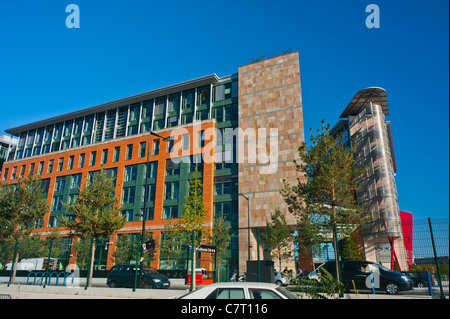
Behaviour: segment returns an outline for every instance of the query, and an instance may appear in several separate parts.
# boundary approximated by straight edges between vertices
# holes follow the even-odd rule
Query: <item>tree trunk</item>
[[[339,260],[337,245],[337,232],[333,231],[336,229],[336,208],[333,204],[332,208],[333,218],[333,228],[332,232],[333,232],[334,251],[335,259],[336,277],[337,281],[341,282],[340,281],[339,264]],[[333,200],[334,198],[334,189],[332,192]]]
[[[94,264],[95,248],[95,238],[92,242],[92,246],[91,250],[92,250],[90,266],[89,279],[89,283],[88,287],[90,287],[92,286],[93,268]]]
[[[11,282],[14,283],[15,283],[16,276],[17,266],[19,258],[19,253],[17,253],[15,258],[13,270],[13,273]]]

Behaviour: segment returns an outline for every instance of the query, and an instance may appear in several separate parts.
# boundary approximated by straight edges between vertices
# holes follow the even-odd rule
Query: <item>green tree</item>
[[[184,239],[187,243],[192,245],[192,251],[191,286],[194,290],[196,285],[195,280],[195,249],[201,245],[206,228],[204,224],[208,213],[203,201],[202,191],[203,187],[200,176],[200,174],[196,168],[189,180],[188,194],[185,198],[186,202],[183,206],[183,212],[180,219],[175,223],[175,227],[180,234],[184,236]]]
[[[311,129],[310,145],[304,142],[299,148],[300,163],[296,163],[298,171],[306,177],[306,183],[298,180],[298,184],[293,186],[286,183],[282,194],[290,210],[296,214],[299,219],[304,220],[309,219],[313,216],[321,217],[322,223],[322,229],[316,229],[317,234],[325,236],[332,234],[335,256],[338,257],[337,248],[337,239],[334,230],[335,225],[361,224],[367,220],[367,212],[356,204],[356,194],[359,187],[356,178],[364,171],[356,169],[352,151],[344,142],[341,136],[335,137],[330,134],[330,126],[322,121],[322,129],[317,129],[317,136],[313,134]],[[337,280],[340,280],[338,268],[338,258],[336,258],[336,266]],[[347,226],[341,226],[341,229],[352,229]]]
[[[230,244],[231,240],[234,235],[233,233],[230,233],[231,226],[225,226],[225,221],[222,216],[214,217],[212,236],[210,237],[212,246],[216,246],[216,252],[215,250],[217,264],[215,265],[217,273],[217,281],[220,282],[220,264],[224,261],[221,257],[225,254],[226,250]]]
[[[164,227],[164,231],[161,237],[160,254],[160,259],[162,255],[167,255],[166,269],[169,270],[170,261],[170,257],[172,257],[180,255],[182,251],[181,246],[181,242],[183,238],[176,228],[175,224],[169,221]]]
[[[64,204],[67,212],[73,216],[67,216],[62,220],[62,224],[72,230],[74,235],[84,237],[108,237],[115,232],[119,230],[125,225],[126,221],[124,217],[120,215],[121,209],[118,199],[114,195],[115,188],[112,178],[108,178],[103,168],[100,172],[93,174],[84,187],[80,188],[79,197],[68,205]],[[93,268],[95,249],[95,240],[92,240],[92,251],[90,269],[89,287],[92,281]]]
[[[117,264],[126,263],[130,263],[132,260],[136,260],[137,251],[141,249],[141,243],[138,237],[134,236],[130,234],[125,233],[118,236],[116,242],[116,248],[113,254],[112,253],[113,262]],[[148,264],[154,259],[154,251],[150,251],[152,252],[147,252],[144,256],[144,262]],[[147,231],[146,232],[146,238],[152,238],[152,233]],[[155,246],[158,247],[157,241],[155,240]]]
[[[4,239],[12,242],[16,242],[20,243],[30,236],[36,225],[49,210],[49,205],[46,200],[42,195],[41,182],[40,178],[35,176],[34,174],[30,174],[27,178],[19,178],[18,183],[13,185],[0,184],[0,239]],[[19,258],[19,253],[17,253],[14,263],[12,282],[14,282],[16,273],[17,265]],[[17,250],[20,251],[21,247]]]
[[[266,227],[261,234],[261,238],[265,245],[265,250],[271,253],[271,257],[277,259],[279,263],[279,268],[281,272],[281,264],[282,260],[292,258],[292,251],[291,246],[293,237],[291,227],[287,224],[286,219],[278,208],[274,213],[270,215],[270,220],[266,221]]]

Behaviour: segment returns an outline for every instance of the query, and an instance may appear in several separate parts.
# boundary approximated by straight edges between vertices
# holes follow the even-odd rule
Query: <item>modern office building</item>
[[[386,90],[376,87],[370,87],[357,92],[340,116],[341,120],[333,127],[331,135],[343,134],[344,141],[353,143],[352,149],[354,153],[357,168],[367,168],[367,174],[358,178],[361,188],[357,195],[357,201],[371,213],[373,220],[367,228],[363,229],[363,236],[364,248],[367,260],[378,262],[391,268],[394,257],[402,269],[406,269],[407,262],[401,222],[395,176],[397,170],[395,160],[391,128],[391,123],[385,119],[389,112]],[[386,257],[386,251],[390,253]]]
[[[222,78],[214,74],[161,88],[6,130],[8,134],[19,138],[17,146],[9,149],[0,180],[10,184],[17,183],[18,178],[33,172],[42,178],[43,192],[52,210],[36,223],[36,230],[46,234],[59,225],[60,216],[65,213],[63,205],[76,197],[91,174],[103,168],[115,178],[116,194],[120,199],[127,222],[124,228],[107,240],[103,254],[95,263],[109,269],[113,264],[112,257],[117,237],[124,233],[139,234],[142,228],[142,213],[146,216],[145,228],[156,238],[160,239],[168,222],[181,216],[190,175],[196,167],[201,172],[203,185],[203,199],[209,214],[204,224],[211,229],[214,216],[223,216],[234,234],[220,273],[226,278],[236,269],[245,270],[246,259],[256,259],[256,227],[265,226],[266,218],[277,208],[287,212],[279,192],[283,187],[283,178],[294,184],[299,176],[292,161],[298,157],[297,147],[304,141],[299,62],[298,52],[280,56],[240,67],[237,73]],[[185,269],[185,254],[172,257],[157,253],[150,266],[163,269]],[[199,266],[211,270],[212,265],[207,254],[199,253]],[[288,222],[295,224],[294,217],[288,215]]]

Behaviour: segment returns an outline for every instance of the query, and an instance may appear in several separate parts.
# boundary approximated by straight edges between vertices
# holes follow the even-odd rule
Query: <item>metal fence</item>
[[[403,236],[394,239],[382,238],[372,244],[375,253],[371,259],[366,252],[366,260],[374,261],[396,271],[401,271],[414,278],[414,286],[412,290],[400,291],[399,295],[430,296],[437,298],[448,298],[449,294],[449,219],[427,219],[402,222]],[[38,237],[31,237],[19,242],[8,240],[0,240],[0,283],[16,283],[32,285],[52,285],[86,287],[89,275],[89,266],[91,253],[90,249],[91,238],[74,242],[69,238],[45,239]],[[106,279],[109,269],[115,263],[108,260],[110,245],[109,238],[95,240],[94,262],[92,286],[106,287]],[[183,286],[185,273],[184,266],[182,271],[175,272],[166,270],[160,270],[171,278],[177,279]],[[139,244],[130,246],[130,263],[136,262]],[[13,279],[12,262],[14,256],[18,256],[17,273]],[[385,294],[384,289],[374,290],[374,294]],[[357,293],[373,293],[372,289],[362,290]],[[327,254],[327,258],[334,259],[331,249]],[[368,243],[364,243],[367,251]]]
[[[366,256],[367,260],[376,262],[392,270],[403,273],[412,279],[414,284],[413,289],[404,290],[399,292],[400,295],[429,296],[433,296],[433,298],[448,298],[449,294],[449,219],[432,219],[428,218],[423,220],[403,220],[401,225],[402,235],[395,238],[386,236],[385,238],[379,237],[369,242],[365,242]],[[368,293],[385,293],[382,286],[381,289],[373,291],[369,289]],[[372,248],[372,254],[367,252]]]

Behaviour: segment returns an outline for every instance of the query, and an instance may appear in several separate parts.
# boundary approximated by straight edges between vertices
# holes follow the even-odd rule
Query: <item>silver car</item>
[[[240,282],[224,282],[222,283],[216,283],[209,285],[203,287],[180,297],[177,299],[300,299],[296,294],[289,291],[284,288],[271,283]]]

